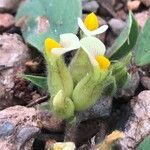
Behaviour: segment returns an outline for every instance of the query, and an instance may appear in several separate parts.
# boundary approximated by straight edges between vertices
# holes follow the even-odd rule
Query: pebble
[[[141,3],[141,1],[137,0],[133,0],[135,1],[128,1],[127,3],[127,7],[128,9],[133,11],[138,9]]]
[[[141,0],[144,5],[148,7],[150,6],[150,0]]]
[[[0,0],[0,12],[2,13],[9,12],[13,13],[16,12],[16,11],[18,7],[19,3],[21,0]]]
[[[125,27],[126,23],[120,19],[111,18],[113,19],[109,20],[109,22],[108,23],[112,30],[114,34],[119,35],[123,29]]]
[[[149,135],[150,131],[150,111],[150,90],[144,90],[146,91],[142,91],[136,98],[131,100],[131,104],[132,112],[125,126],[124,133],[125,135],[123,139],[119,141],[119,143],[121,146],[121,148],[119,149],[126,150],[135,150],[137,145],[139,145],[142,140],[148,135]]]
[[[0,76],[0,102],[1,100],[0,106],[0,110],[5,108],[9,106],[11,106],[15,104],[15,99],[13,93],[14,93],[13,90],[15,85],[15,81],[16,75],[21,74],[24,72],[24,63],[26,62],[29,57],[28,49],[27,45],[24,44],[22,38],[17,34],[2,34],[4,35],[0,35],[0,68],[2,65],[4,69],[1,69]]]
[[[99,5],[96,0],[93,0],[89,2],[83,2],[83,9],[84,11],[93,12],[97,12],[97,11],[99,7]]]
[[[0,32],[1,32],[9,28],[14,25],[15,21],[14,17],[10,14],[6,13],[2,14],[0,14]]]
[[[15,127],[14,124],[13,124],[10,122],[7,121],[5,122],[1,125],[0,126],[0,138],[2,138],[6,136],[10,136],[13,132]]]

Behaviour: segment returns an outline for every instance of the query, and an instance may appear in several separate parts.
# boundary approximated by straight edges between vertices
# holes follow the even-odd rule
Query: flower
[[[99,26],[99,22],[97,16],[93,13],[89,13],[91,14],[87,15],[84,21],[84,23],[81,18],[78,18],[78,24],[81,29],[84,33],[85,35],[90,36],[94,36],[100,34],[104,32],[108,29],[108,25],[104,25],[100,27]]]
[[[59,43],[56,41],[50,38],[48,38],[46,39],[44,45],[45,43],[45,47],[46,53],[52,53],[56,55],[61,55],[72,50],[77,49],[80,47],[80,43],[78,38],[75,34],[71,33],[67,33],[65,34],[61,34],[60,37],[60,41]]]
[[[63,142],[65,143],[61,142],[58,142],[54,144],[53,149],[54,150],[75,150],[75,144],[72,142]]]
[[[87,36],[89,37],[86,37],[80,40],[80,43],[82,48],[87,54],[88,55],[92,65],[94,66],[98,66],[101,68],[99,69],[106,70],[108,69],[110,65],[110,61],[104,56],[106,49],[105,45],[97,38],[95,37]]]

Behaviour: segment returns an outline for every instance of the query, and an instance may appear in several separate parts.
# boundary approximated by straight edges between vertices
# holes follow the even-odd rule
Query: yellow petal
[[[98,55],[96,58],[97,61],[99,65],[100,69],[107,70],[109,68],[110,64],[110,63],[109,59],[108,59],[102,55]]]
[[[54,40],[50,38],[48,38],[46,39],[44,45],[45,43],[45,48],[46,52],[50,53],[53,48],[61,48],[61,45],[57,42]]]
[[[84,23],[88,30],[92,31],[97,29],[99,26],[99,22],[97,16],[93,13],[89,13],[91,14],[87,15],[84,21]]]

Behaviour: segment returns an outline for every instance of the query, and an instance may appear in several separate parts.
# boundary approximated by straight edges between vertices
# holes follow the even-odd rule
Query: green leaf
[[[150,148],[150,136],[149,136],[145,138],[140,144],[137,148],[137,150],[149,150]]]
[[[39,76],[27,75],[23,75],[23,78],[31,82],[41,88],[45,90],[49,89],[47,87],[47,78],[45,77]]]
[[[42,52],[43,48],[43,43],[45,39],[45,38],[50,37],[56,40],[59,40],[59,35],[65,33],[76,33],[78,28],[77,22],[77,18],[82,15],[81,14],[81,0],[32,0],[28,0],[23,4],[22,4],[17,13],[16,17],[16,21],[22,26],[22,30],[23,36],[26,42],[30,44]]]
[[[138,26],[136,21],[133,16],[131,12],[129,12],[129,17],[128,15],[127,23],[120,35],[116,40],[112,46],[108,51],[107,56],[112,60],[116,60],[121,58],[127,55],[132,49],[135,45],[137,40],[138,34]]]
[[[138,66],[142,66],[150,63],[150,18],[149,18],[144,27],[143,31],[141,32],[139,37],[137,43],[135,50],[135,61]]]

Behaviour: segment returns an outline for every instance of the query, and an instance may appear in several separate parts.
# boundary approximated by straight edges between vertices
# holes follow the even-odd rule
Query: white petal
[[[53,48],[51,52],[56,55],[62,55],[70,51],[74,50],[75,49],[63,48]]]
[[[80,44],[79,39],[75,34],[71,33],[68,33],[60,35],[60,43],[63,48],[54,48],[52,49],[52,53],[57,55],[61,55],[65,53],[73,50],[78,49],[80,48]]]
[[[89,36],[90,37],[86,37],[80,40],[81,46],[83,50],[87,53],[92,64],[94,65],[98,62],[95,60],[96,56],[100,55],[104,55],[106,50],[106,47],[105,46],[98,38]]]
[[[90,36],[90,33],[91,31],[87,29],[81,18],[78,18],[78,25],[85,35]]]
[[[95,30],[90,32],[90,35],[93,36],[100,34],[104,32],[108,29],[108,25],[104,25]]]

